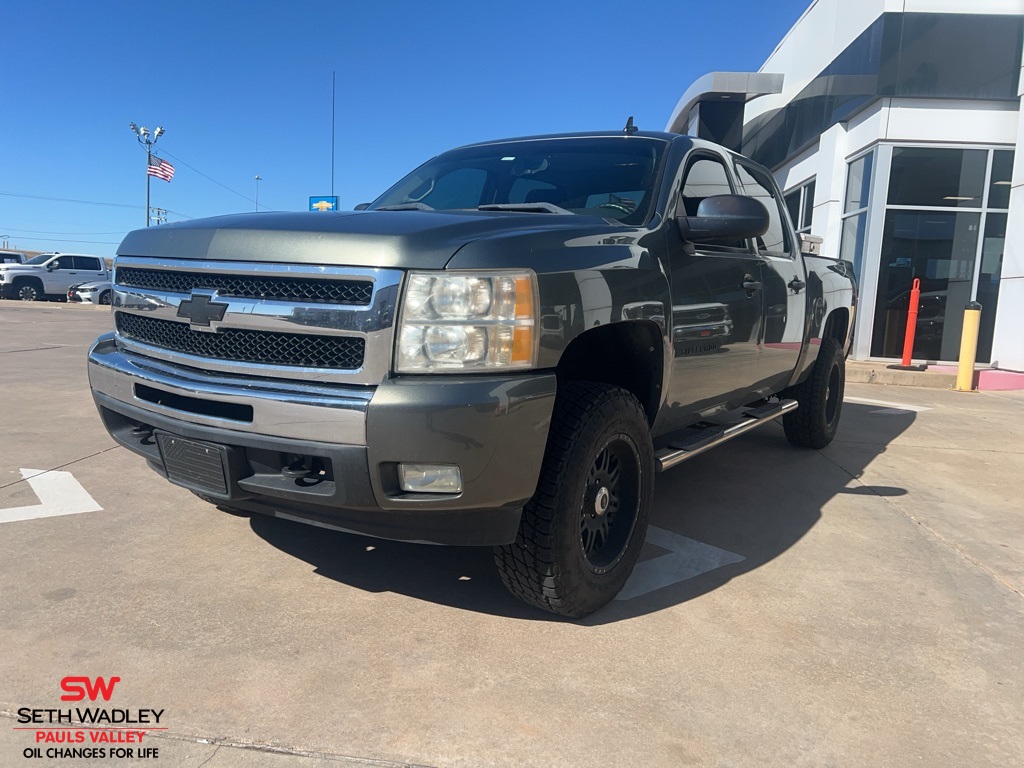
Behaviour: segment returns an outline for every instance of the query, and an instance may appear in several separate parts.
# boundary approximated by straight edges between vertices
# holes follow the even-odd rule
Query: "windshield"
[[[640,137],[577,138],[522,141],[471,147],[451,151],[432,159],[400,181],[368,207],[372,210],[399,206],[410,209],[458,210],[479,208],[483,206],[505,206],[505,210],[532,210],[602,216],[636,226],[644,222],[652,204],[657,173],[666,144],[665,140]]]
[[[54,257],[55,254],[51,253],[46,254],[41,254],[32,258],[27,260],[24,264],[35,265],[39,265],[43,264]]]

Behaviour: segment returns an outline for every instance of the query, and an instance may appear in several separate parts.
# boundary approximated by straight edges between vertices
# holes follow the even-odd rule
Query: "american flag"
[[[155,176],[165,181],[170,182],[173,177],[175,170],[173,166],[167,161],[161,158],[154,156],[150,156],[147,171],[147,175]]]

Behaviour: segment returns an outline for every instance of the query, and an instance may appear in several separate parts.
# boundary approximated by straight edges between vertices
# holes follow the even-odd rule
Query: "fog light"
[[[399,482],[401,489],[406,492],[423,493],[460,493],[462,488],[461,472],[459,466],[451,465],[403,464],[398,465]]]

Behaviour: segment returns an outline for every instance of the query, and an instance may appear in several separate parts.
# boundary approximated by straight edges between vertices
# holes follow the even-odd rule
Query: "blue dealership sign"
[[[310,196],[309,201],[309,211],[336,211],[338,204],[338,196]]]

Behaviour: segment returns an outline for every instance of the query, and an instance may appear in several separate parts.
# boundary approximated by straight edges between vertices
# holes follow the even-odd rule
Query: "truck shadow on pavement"
[[[817,523],[826,504],[837,495],[898,496],[907,493],[901,488],[864,486],[857,479],[874,458],[912,425],[917,415],[914,411],[846,403],[837,439],[823,452],[790,447],[779,423],[763,427],[658,476],[651,526],[640,562],[619,598],[579,624],[593,626],[617,622],[685,603],[775,559],[795,545]],[[431,546],[388,541],[322,529],[254,513],[249,520],[253,531],[271,545],[314,566],[319,575],[367,592],[391,592],[464,610],[533,621],[564,620],[521,603],[503,588],[489,548]]]

